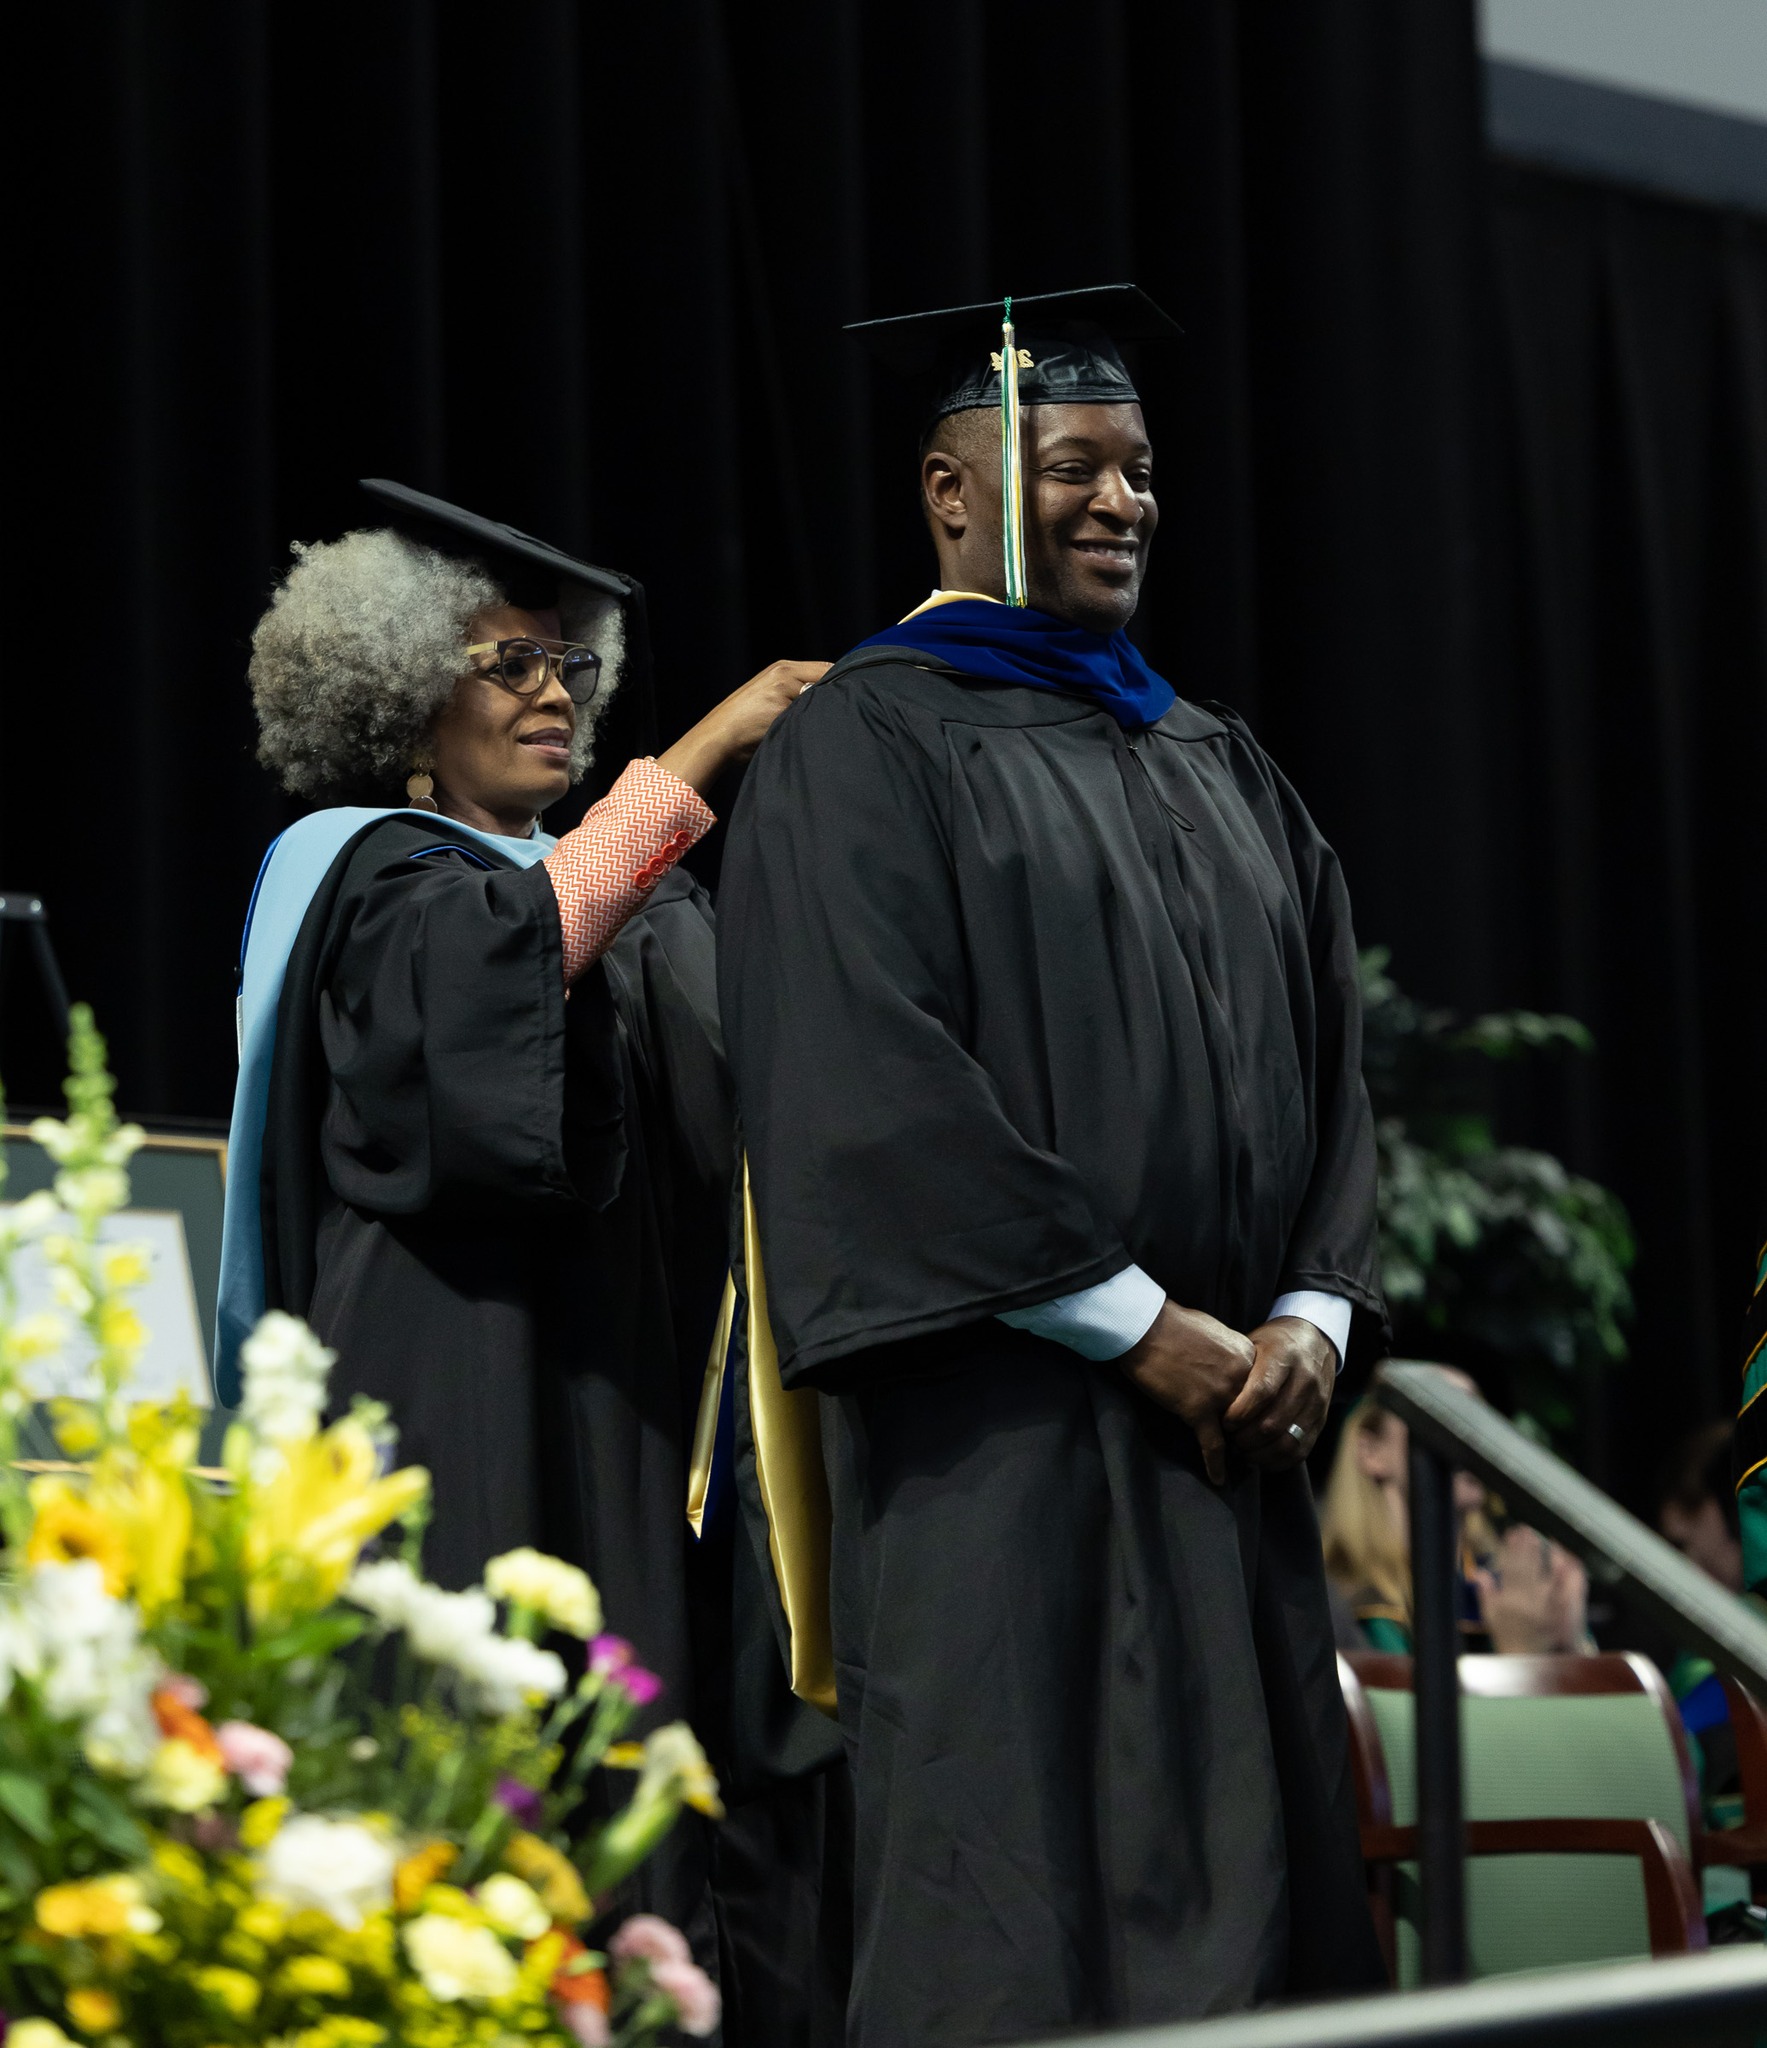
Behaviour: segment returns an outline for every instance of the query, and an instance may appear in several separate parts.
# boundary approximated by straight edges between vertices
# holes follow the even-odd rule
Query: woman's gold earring
[[[406,794],[411,808],[432,812],[436,812],[438,807],[433,798],[433,778],[426,769],[418,769],[409,775],[406,784]]]

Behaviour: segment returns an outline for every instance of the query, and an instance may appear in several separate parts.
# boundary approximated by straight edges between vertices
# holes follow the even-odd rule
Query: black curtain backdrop
[[[254,763],[245,645],[289,544],[363,521],[352,479],[382,473],[443,493],[641,576],[650,589],[665,734],[770,657],[832,655],[924,595],[934,567],[914,511],[911,403],[876,385],[837,327],[848,318],[1133,276],[1184,323],[1190,339],[1151,393],[1164,520],[1139,637],[1182,692],[1237,704],[1284,762],[1346,861],[1364,940],[1389,942],[1401,981],[1432,1001],[1567,1008],[1595,1028],[1601,1055],[1518,1096],[1515,1128],[1617,1187],[1639,1224],[1641,1321],[1619,1393],[1615,1478],[1634,1488],[1673,1431],[1728,1404],[1764,1121],[1758,852],[1767,734],[1767,227],[1486,161],[1470,0],[1406,8],[1327,0],[1274,10],[1219,0],[895,0],[676,1],[672,6],[86,3],[37,16],[14,59],[12,333],[12,647],[3,693],[0,883],[44,893],[72,988],[96,1003],[131,1111],[221,1117],[232,1092],[232,975],[239,923],[263,845],[294,812]],[[49,1100],[58,1069],[13,946],[0,1041],[14,1100]]]

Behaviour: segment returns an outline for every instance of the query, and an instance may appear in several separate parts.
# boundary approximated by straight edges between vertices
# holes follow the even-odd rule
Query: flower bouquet
[[[142,1251],[101,1241],[100,1224],[128,1201],[127,1163],[143,1134],[116,1121],[102,1043],[85,1009],[75,1011],[66,1120],[40,1119],[31,1132],[59,1166],[55,1186],[0,1213],[0,2024],[8,2048],[214,2048],[246,2042],[280,2048],[515,2048],[516,2043],[642,2044],[670,2026],[701,2036],[716,2028],[719,1997],[673,1926],[640,1914],[595,1949],[586,1941],[611,1890],[654,1850],[686,1804],[718,1814],[717,1784],[685,1723],[627,1741],[630,1721],[661,1689],[623,1640],[604,1633],[596,1588],[580,1569],[528,1549],[490,1560],[478,1589],[446,1592],[420,1576],[429,1476],[395,1464],[391,1418],[370,1402],[323,1426],[330,1354],[296,1318],[268,1314],[243,1349],[245,1399],[214,1470],[195,1470],[201,1415],[188,1404],[131,1401],[129,1381],[147,1337],[128,1297],[147,1277]],[[64,1352],[77,1326],[95,1354],[99,1395],[49,1404],[61,1459],[20,1470],[17,1432],[32,1398],[26,1380]],[[13,1255],[34,1240],[51,1274],[56,1308],[20,1316]],[[602,1823],[583,1819],[593,1773],[634,1772],[631,1798]]]

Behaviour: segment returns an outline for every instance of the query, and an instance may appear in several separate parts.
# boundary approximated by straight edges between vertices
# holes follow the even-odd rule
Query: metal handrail
[[[1381,1404],[1406,1423],[1414,1438],[1455,1467],[1470,1470],[1501,1493],[1509,1510],[1578,1554],[1604,1584],[1623,1580],[1678,1644],[1703,1651],[1719,1669],[1767,1695],[1767,1623],[1753,1607],[1726,1590],[1555,1454],[1530,1439],[1436,1365],[1388,1360],[1374,1382]]]
[[[1371,1996],[1234,2017],[1120,2032],[1067,2041],[1064,2048],[1573,2048],[1679,2048],[1692,2041],[1704,2048],[1740,2048],[1757,2040],[1767,2022],[1767,1950],[1749,1947],[1682,1958],[1581,1967],[1486,1980],[1475,1985]]]
[[[1433,1985],[1456,1983],[1468,1968],[1455,1577],[1459,1549],[1452,1498],[1454,1470],[1469,1469],[1502,1493],[1506,1506],[1580,1555],[1598,1578],[1628,1584],[1641,1604],[1669,1628],[1674,1639],[1705,1651],[1721,1671],[1767,1692],[1767,1625],[1749,1605],[1717,1584],[1562,1460],[1524,1435],[1437,1365],[1388,1360],[1375,1378],[1379,1400],[1409,1428],[1418,1858],[1421,1894],[1420,1948],[1423,1979]]]

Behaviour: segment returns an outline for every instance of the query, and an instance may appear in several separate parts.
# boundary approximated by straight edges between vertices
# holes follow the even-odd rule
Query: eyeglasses
[[[521,637],[469,645],[464,651],[470,656],[493,653],[498,657],[493,665],[473,671],[526,699],[542,690],[555,673],[575,704],[582,708],[593,701],[601,684],[602,664],[597,651],[578,643],[555,643],[550,647],[532,638]]]

